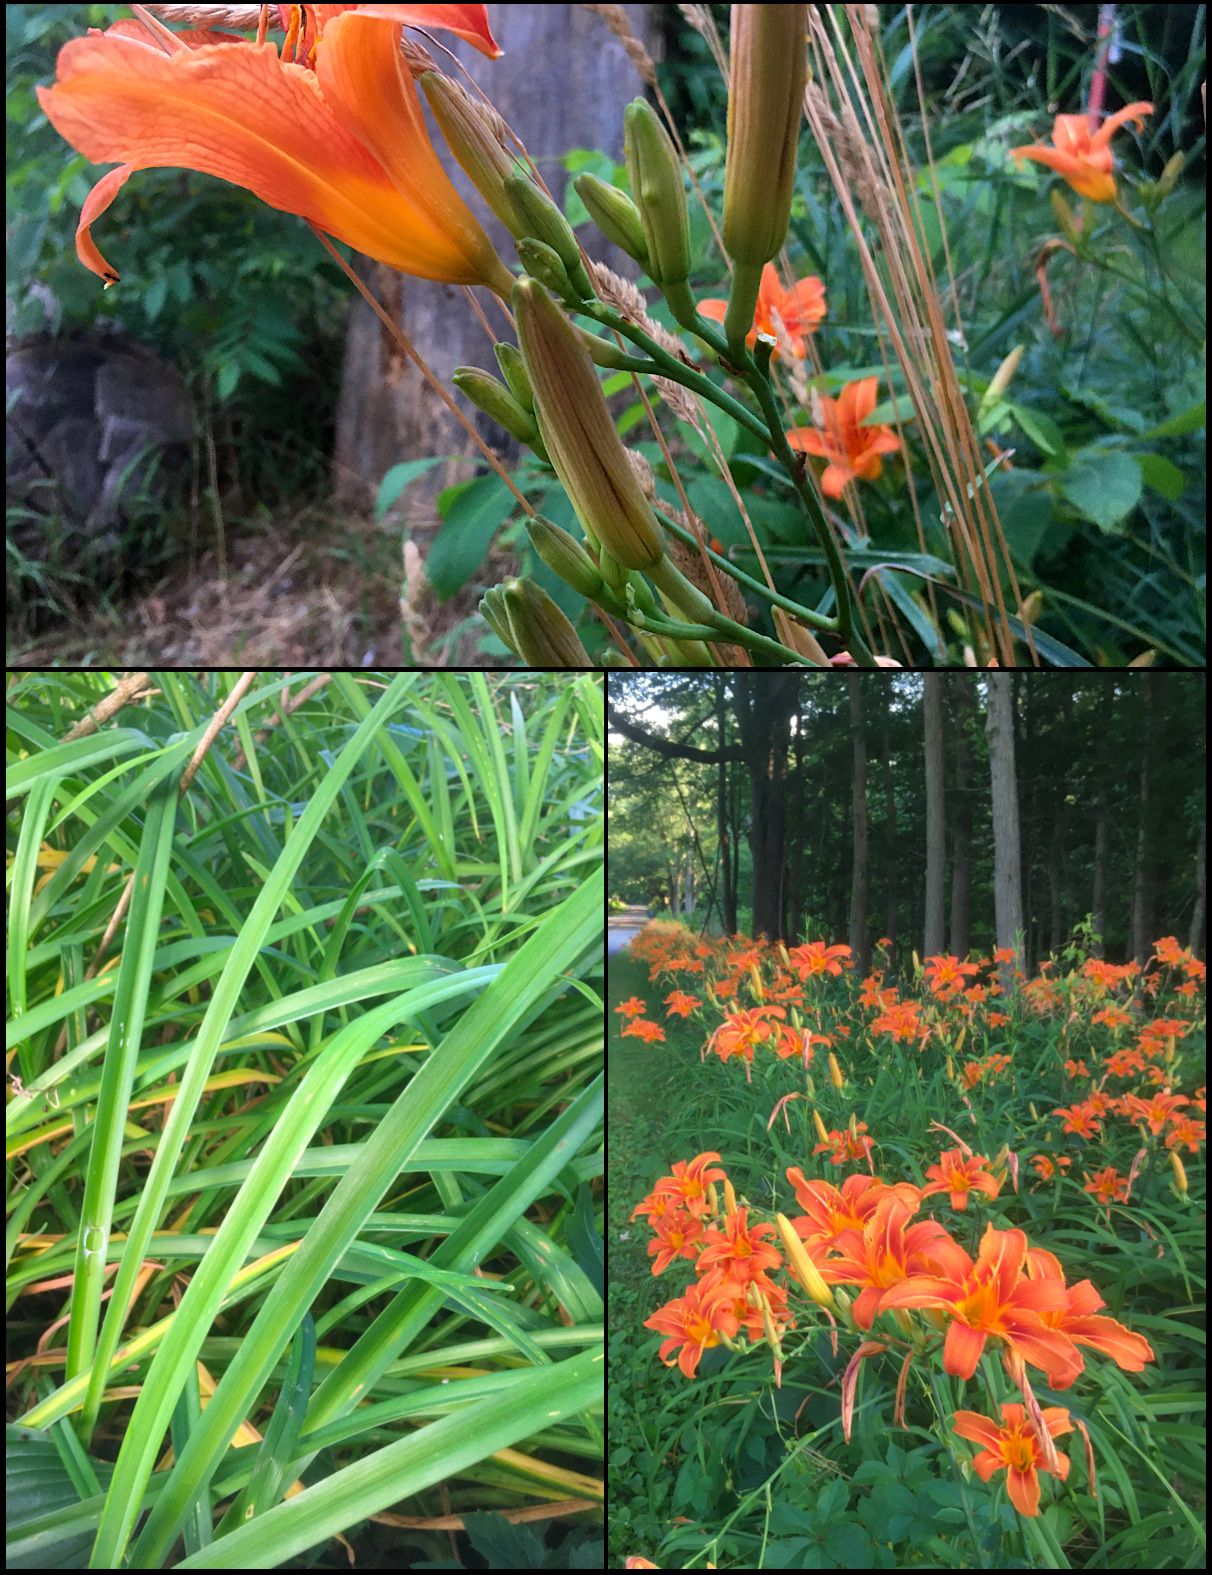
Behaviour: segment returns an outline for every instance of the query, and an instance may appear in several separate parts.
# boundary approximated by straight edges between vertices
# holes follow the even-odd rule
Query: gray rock
[[[90,538],[120,535],[135,513],[146,508],[148,496],[162,504],[174,477],[188,472],[194,429],[194,407],[181,375],[136,343],[121,337],[83,332],[69,336],[39,336],[9,345],[6,356],[6,462],[8,507],[24,507],[46,518],[57,516],[68,530]],[[40,558],[38,520],[18,520],[14,533],[26,556]]]

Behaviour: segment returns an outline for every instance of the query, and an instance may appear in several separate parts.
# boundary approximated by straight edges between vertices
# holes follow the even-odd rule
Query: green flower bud
[[[672,141],[647,101],[638,97],[625,109],[625,162],[642,223],[649,263],[648,272],[655,283],[662,287],[684,285],[690,273],[689,221],[682,172]]]
[[[724,330],[735,359],[743,360],[746,336],[752,326],[764,264],[775,256],[786,239],[795,173],[799,130],[807,72],[805,45],[807,6],[802,4],[746,5],[734,7],[724,195],[723,246],[735,264]]]
[[[533,582],[522,578],[512,578],[505,581],[501,589],[519,656],[532,668],[587,668],[591,665],[586,651],[570,622],[547,592]]]
[[[617,344],[578,325],[577,332],[595,364],[604,368],[625,369],[628,355],[637,355],[637,351],[620,348]]]
[[[510,624],[502,586],[498,585],[489,589],[481,600],[478,610],[498,638],[504,644],[516,654],[520,654],[515,643],[515,637]]]
[[[579,299],[561,259],[554,249],[543,242],[532,238],[520,238],[514,243],[517,253],[527,273],[560,298],[572,301]]]
[[[582,263],[579,246],[569,223],[552,200],[526,177],[512,174],[505,179],[505,189],[516,210],[526,223],[526,234],[549,247],[557,254],[579,299],[592,298],[595,292]]]
[[[807,73],[805,43],[808,6],[802,4],[739,6],[733,13],[724,200],[724,247],[734,262],[761,266],[774,257],[786,239],[795,173],[799,131]]]
[[[663,536],[652,509],[645,499],[609,413],[593,364],[578,334],[550,295],[533,279],[522,279],[513,287],[512,300],[521,347],[534,391],[536,420],[553,465],[593,546],[601,546],[626,569],[644,569],[659,562],[664,554]]]
[[[530,233],[525,220],[515,207],[505,188],[506,178],[517,175],[519,165],[506,149],[504,124],[494,111],[470,99],[459,83],[434,70],[422,74],[418,80],[452,154],[496,216],[515,239]]]
[[[452,372],[451,381],[475,406],[489,415],[502,427],[521,442],[531,445],[540,441],[538,426],[532,413],[524,408],[508,387],[490,374],[478,368],[460,366]]]
[[[607,585],[599,568],[582,545],[568,532],[537,513],[526,522],[531,541],[540,559],[569,586],[587,598],[620,615],[623,609]]]
[[[574,178],[573,185],[594,222],[606,237],[640,264],[646,272],[650,272],[647,244],[640,211],[628,195],[615,186],[607,184],[591,174],[586,173]]]
[[[519,403],[529,412],[533,412],[533,392],[521,353],[517,347],[507,342],[503,342],[493,345],[499,367],[512,393]]]

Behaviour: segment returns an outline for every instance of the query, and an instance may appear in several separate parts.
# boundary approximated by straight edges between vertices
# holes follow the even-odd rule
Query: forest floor
[[[329,506],[287,510],[255,526],[230,525],[225,575],[211,546],[193,562],[185,555],[149,589],[123,598],[111,591],[99,597],[91,586],[67,589],[71,577],[52,577],[60,616],[9,606],[6,666],[116,666],[122,668],[264,666],[363,666],[478,667],[515,665],[512,656],[490,661],[478,648],[487,628],[476,609],[483,589],[518,571],[514,554],[494,548],[470,584],[442,603],[427,584],[409,607],[412,660],[403,659],[401,594],[407,594],[397,529],[389,550],[381,526],[344,516],[335,519]],[[438,526],[414,525],[410,531],[424,558]]]

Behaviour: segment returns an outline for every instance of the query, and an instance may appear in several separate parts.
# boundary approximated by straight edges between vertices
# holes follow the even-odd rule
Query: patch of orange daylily
[[[1117,195],[1110,141],[1112,134],[1128,121],[1133,121],[1139,130],[1143,128],[1143,117],[1153,112],[1153,104],[1141,101],[1132,103],[1111,116],[1091,135],[1086,114],[1055,116],[1052,146],[1027,146],[1011,149],[1008,155],[1018,161],[1028,157],[1044,163],[1060,174],[1074,190],[1098,203],[1114,203]]]
[[[875,407],[878,378],[870,377],[847,383],[836,401],[827,395],[814,393],[818,412],[816,426],[788,430],[786,437],[790,447],[827,460],[828,464],[821,478],[821,489],[830,498],[840,498],[847,483],[856,479],[877,480],[882,472],[881,455],[899,451],[900,443],[892,429],[886,426],[863,426]]]
[[[763,269],[753,328],[746,336],[746,344],[752,351],[759,332],[780,340],[783,336],[789,341],[793,355],[799,360],[806,356],[804,336],[813,332],[817,323],[826,316],[825,287],[817,276],[809,276],[798,280],[789,291],[783,289],[773,264],[767,263]],[[697,303],[702,315],[723,323],[728,304],[726,300],[711,298]],[[776,344],[771,360],[779,359],[780,349]]]
[[[1020,1513],[1029,1516],[1038,1515],[1040,1492],[1037,1471],[1051,1470],[1063,1480],[1067,1478],[1071,1461],[1057,1453],[1051,1466],[1045,1459],[1036,1434],[1021,1403],[1006,1402],[1001,1405],[1003,1424],[1000,1428],[995,1422],[974,1412],[961,1410],[954,1413],[953,1428],[957,1435],[984,1447],[973,1459],[973,1466],[983,1482],[988,1482],[996,1470],[1007,1469],[1007,1491],[1011,1502]],[[1067,1409],[1047,1408],[1040,1413],[1050,1437],[1074,1430]]]
[[[36,89],[45,115],[70,144],[92,162],[119,164],[98,182],[84,204],[76,236],[78,258],[110,284],[119,278],[92,241],[91,229],[134,170],[185,167],[249,189],[272,207],[300,215],[327,233],[386,265],[418,277],[489,287],[507,299],[513,280],[444,172],[430,141],[412,78],[399,48],[403,23],[451,29],[491,57],[498,55],[483,6],[408,5],[352,7],[332,5],[301,8],[306,29],[292,28],[285,49],[212,30],[150,33],[133,19],[67,42],[59,52],[55,86]]]

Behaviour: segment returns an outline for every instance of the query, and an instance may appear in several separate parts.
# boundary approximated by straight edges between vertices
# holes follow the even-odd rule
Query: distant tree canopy
[[[991,776],[990,679],[980,674],[855,674],[852,688],[813,673],[609,674],[611,886],[626,901],[663,904],[711,927],[784,939],[847,939],[864,955],[879,937],[922,952],[929,923],[932,946],[962,955],[998,945],[994,823],[995,777]],[[1017,819],[1016,871],[1003,866],[1003,923],[1022,930],[1020,964],[1032,970],[1089,918],[1108,958],[1147,957],[1150,941],[1170,933],[1198,951],[1202,947],[1205,866],[1204,675],[1142,673],[1075,677],[1057,674],[1004,674],[1013,762],[1001,762],[1002,811]],[[927,793],[927,737],[939,763],[939,783]],[[934,798],[937,830],[928,838],[928,796]],[[864,781],[856,802],[855,778],[861,753]],[[931,683],[937,710],[923,706]]]

